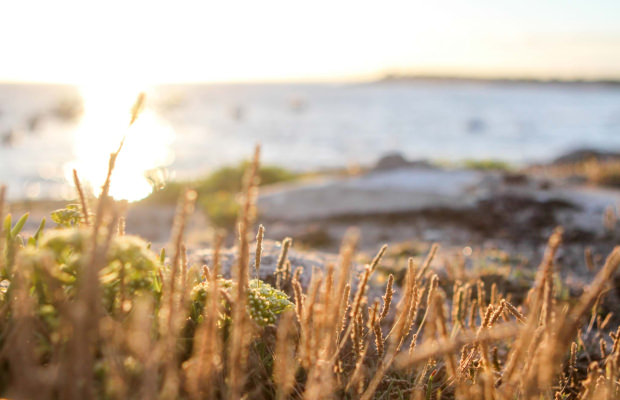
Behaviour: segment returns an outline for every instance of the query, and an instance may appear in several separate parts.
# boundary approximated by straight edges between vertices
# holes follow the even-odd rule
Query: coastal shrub
[[[203,193],[212,193],[218,191],[225,191],[234,193],[238,193],[242,188],[242,181],[243,175],[249,166],[249,162],[245,161],[234,167],[224,167],[215,171],[203,180],[199,181],[195,188],[199,195]],[[258,169],[259,185],[266,185],[294,180],[297,175],[290,171],[281,167],[273,166],[263,166]]]
[[[497,170],[498,171],[509,171],[511,168],[509,164],[503,161],[491,159],[484,159],[482,160],[467,160],[463,163],[465,168],[478,170],[489,171]]]
[[[239,205],[236,199],[236,194],[228,191],[217,191],[217,192],[206,194],[199,199],[199,203],[208,217],[210,222],[219,227],[228,228],[233,228],[239,211]]]
[[[213,224],[225,228],[232,228],[238,213],[239,206],[235,200],[237,194],[241,189],[241,183],[244,170],[248,167],[248,162],[243,162],[238,165],[220,168],[203,178],[195,181],[183,182],[172,181],[168,183],[161,189],[154,192],[144,201],[148,202],[168,204],[174,204],[186,187],[192,187],[198,194],[199,203]],[[297,178],[296,174],[284,168],[275,166],[262,166],[259,170],[260,185],[266,185],[291,181]]]
[[[240,189],[244,171],[247,169],[248,163],[244,162],[235,167],[224,167],[217,170],[204,179],[199,181],[193,186],[197,192],[199,197],[199,202],[211,222],[217,226],[229,229],[233,228],[239,211],[239,205],[235,198]],[[294,180],[297,175],[281,167],[270,166],[260,167],[258,173],[260,185],[266,185]]]
[[[285,293],[258,279],[254,279],[249,282],[247,294],[247,310],[249,315],[255,323],[261,326],[273,325],[277,320],[278,315],[293,308],[293,304]],[[201,322],[203,318],[203,313],[206,303],[209,285],[209,280],[204,280],[192,287],[191,294],[192,303],[191,310],[191,318],[196,322]],[[236,283],[229,279],[225,279],[220,276],[218,279],[218,287],[225,291],[229,298]],[[229,307],[225,300],[223,300],[223,307]],[[224,321],[226,317],[224,314],[220,316]]]
[[[56,210],[51,213],[51,217],[52,221],[61,226],[66,227],[76,226],[79,224],[81,217],[81,213],[79,209],[79,205],[75,204],[68,204],[65,208]]]
[[[122,300],[129,301],[137,296],[148,295],[158,299],[161,294],[161,280],[158,273],[162,267],[157,256],[148,248],[148,244],[140,237],[124,235],[111,238],[103,266],[99,272],[103,304],[106,311],[111,312],[122,307]],[[51,257],[52,262],[47,265],[48,273],[57,280],[67,295],[72,296],[75,292],[77,284],[83,269],[88,265],[91,254],[88,250],[91,242],[92,232],[86,229],[71,228],[50,231],[41,238],[38,248],[29,250],[22,261],[25,265],[29,264],[38,269],[44,268],[45,258]]]

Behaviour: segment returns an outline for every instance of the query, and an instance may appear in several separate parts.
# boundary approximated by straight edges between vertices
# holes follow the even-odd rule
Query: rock
[[[542,190],[548,190],[552,188],[553,184],[550,180],[543,179],[538,182],[538,188]]]
[[[304,246],[308,246],[314,248],[325,246],[331,244],[335,240],[330,236],[329,232],[318,224],[311,224],[294,236],[297,242],[301,242]]]
[[[520,173],[504,173],[502,177],[504,183],[508,184],[509,185],[522,185],[527,183],[528,181],[528,177],[526,174]]]
[[[373,172],[363,176],[344,178],[336,178],[305,184],[280,185],[277,190],[265,191],[259,196],[258,205],[260,217],[268,221],[284,220],[291,221],[310,221],[314,219],[340,217],[351,215],[369,215],[386,213],[418,211],[430,208],[445,207],[462,210],[473,207],[481,198],[485,198],[490,187],[497,184],[499,177],[493,173],[471,170],[398,169]]]
[[[557,166],[561,165],[574,164],[589,161],[615,161],[620,160],[620,153],[616,152],[604,151],[592,149],[579,149],[561,156],[552,161],[551,165]]]
[[[41,125],[41,123],[43,119],[42,115],[34,115],[29,118],[28,117],[27,124],[29,133],[36,133],[39,129]]]
[[[569,175],[565,180],[567,184],[576,185],[586,185],[588,182],[588,178],[584,176],[580,175]]]
[[[378,160],[372,171],[381,171],[397,169],[402,168],[414,168],[418,167],[425,168],[431,168],[432,166],[426,161],[410,161],[406,159],[402,154],[396,152],[385,155]]]
[[[12,147],[15,143],[17,139],[17,135],[15,130],[10,129],[1,134],[0,137],[0,141],[3,147]]]
[[[596,187],[571,185],[561,180],[525,175],[508,175],[495,171],[447,169],[419,169],[402,168],[393,170],[375,171],[362,176],[326,179],[320,182],[281,186],[260,195],[258,205],[261,221],[268,225],[286,226],[288,230],[279,230],[277,235],[296,235],[309,223],[319,225],[315,229],[324,237],[339,238],[348,226],[355,225],[363,230],[362,246],[372,246],[374,241],[391,242],[417,238],[448,243],[461,243],[465,241],[480,243],[492,239],[529,246],[544,243],[554,227],[561,225],[565,228],[567,241],[585,243],[587,238],[596,238],[609,244],[613,238],[607,238],[602,219],[606,209],[611,205],[620,204],[620,191]]]
[[[469,120],[468,119],[466,126],[467,132],[471,134],[483,133],[487,129],[487,125],[483,119],[479,118],[473,118]]]

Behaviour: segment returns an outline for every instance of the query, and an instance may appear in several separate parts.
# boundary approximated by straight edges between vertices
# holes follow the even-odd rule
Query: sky
[[[294,0],[145,1],[27,0],[0,0],[0,82],[50,82],[84,84],[109,81],[145,84],[184,82],[308,81],[349,81],[373,79],[389,72],[404,73],[498,77],[574,78],[620,78],[620,0],[436,0],[432,1]]]

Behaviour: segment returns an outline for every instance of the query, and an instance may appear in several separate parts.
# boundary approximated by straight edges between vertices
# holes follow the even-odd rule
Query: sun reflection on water
[[[129,126],[131,108],[142,88],[102,86],[85,86],[80,88],[83,101],[84,113],[79,126],[76,130],[73,146],[74,160],[65,166],[65,175],[68,181],[72,182],[72,169],[76,169],[81,179],[92,187],[97,194],[106,177],[109,155],[114,152],[125,136],[124,145],[118,157],[112,179],[110,193],[114,198],[136,201],[145,197],[152,192],[152,184],[148,178],[155,171],[170,164],[173,160],[173,153],[170,147],[174,139],[174,131],[158,117],[148,104],[135,122]]]

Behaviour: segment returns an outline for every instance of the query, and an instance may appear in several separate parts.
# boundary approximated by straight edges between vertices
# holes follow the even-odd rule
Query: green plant
[[[81,214],[79,205],[75,204],[69,204],[64,208],[56,210],[51,213],[51,219],[57,224],[61,226],[66,227],[76,226],[80,224]]]
[[[233,193],[225,191],[219,191],[217,192],[203,195],[199,200],[199,204],[200,204],[212,223],[219,227],[230,228],[234,226],[240,207],[238,203],[235,199],[236,195]]]
[[[11,268],[14,263],[17,249],[23,245],[23,240],[20,234],[29,216],[29,213],[25,213],[12,227],[12,218],[10,213],[4,218],[3,230],[6,236],[4,250],[4,262],[0,274],[0,278],[8,278],[11,273]]]
[[[58,285],[69,298],[75,296],[77,286],[90,260],[90,248],[92,233],[89,229],[68,228],[46,232],[40,239],[38,246],[29,246],[20,252],[20,265],[28,270],[32,271],[32,279],[39,304],[52,304],[50,285]],[[111,239],[104,264],[99,273],[104,308],[111,313],[123,306],[122,301],[130,301],[138,296],[148,295],[158,299],[161,294],[161,281],[158,273],[162,267],[156,254],[148,249],[148,244],[140,238],[133,236],[118,236]]]
[[[254,279],[249,282],[247,294],[247,309],[248,313],[254,322],[261,326],[274,325],[278,315],[285,311],[293,308],[293,304],[285,293],[260,280]],[[195,285],[191,292],[192,306],[191,317],[197,322],[201,321],[207,297],[209,283],[205,280]],[[235,284],[232,280],[226,279],[219,277],[217,286],[227,292],[229,299]],[[226,303],[225,297],[222,301],[225,307],[230,308]],[[220,317],[226,319],[225,314]]]
[[[220,227],[229,228],[233,227],[240,207],[236,201],[236,195],[241,189],[243,174],[249,162],[243,162],[236,166],[219,168],[204,178],[195,181],[185,182],[170,182],[161,189],[157,190],[144,201],[157,203],[172,204],[179,198],[185,187],[193,187],[198,194],[198,201],[213,224]],[[298,175],[281,167],[271,166],[260,167],[258,172],[260,185],[267,185],[282,182],[293,181]]]

